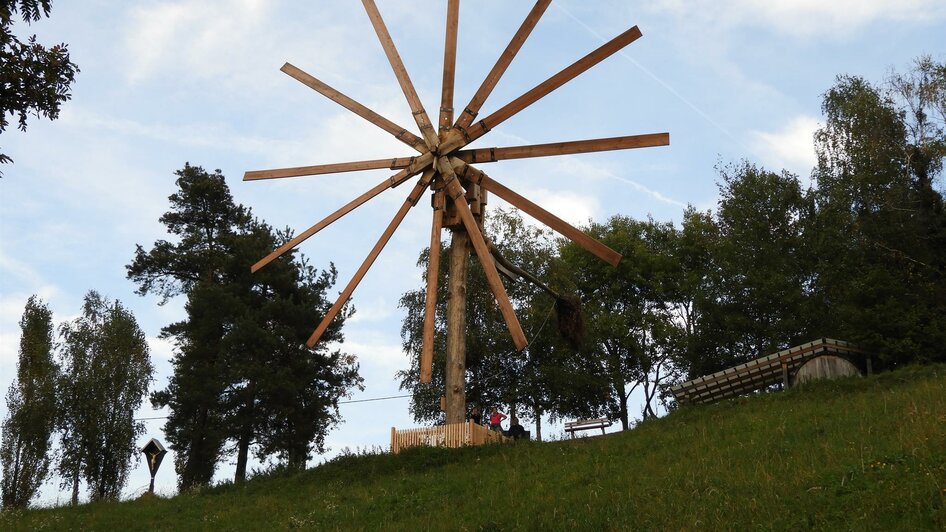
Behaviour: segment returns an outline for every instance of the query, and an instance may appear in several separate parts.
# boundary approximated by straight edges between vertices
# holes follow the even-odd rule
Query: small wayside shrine
[[[419,204],[426,190],[431,189],[432,217],[420,380],[427,384],[431,381],[434,341],[435,312],[442,230],[452,232],[448,283],[447,334],[444,403],[446,426],[392,432],[392,451],[408,445],[427,444],[452,446],[481,443],[495,439],[483,427],[466,423],[465,376],[466,338],[465,297],[470,248],[480,262],[517,350],[522,351],[528,344],[495,265],[488,240],[483,235],[482,225],[488,194],[494,194],[543,223],[609,264],[617,265],[622,256],[485,173],[477,165],[496,161],[670,145],[668,132],[508,147],[464,148],[516,114],[641,37],[641,32],[635,25],[485,117],[477,119],[482,107],[552,0],[537,0],[468,104],[455,113],[453,102],[459,20],[459,0],[447,0],[441,103],[436,130],[422,104],[374,0],[363,0],[364,7],[414,117],[419,135],[387,119],[315,77],[288,63],[280,70],[395,137],[417,153],[411,156],[253,171],[246,172],[244,180],[252,181],[388,168],[396,172],[283,245],[252,266],[254,272],[377,195],[414,179],[406,198],[344,290],[307,341],[313,347],[361,281],[410,209]]]

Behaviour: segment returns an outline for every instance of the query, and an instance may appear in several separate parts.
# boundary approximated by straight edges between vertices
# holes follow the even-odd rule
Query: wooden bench
[[[606,418],[597,418],[599,419],[579,420],[565,423],[565,431],[570,433],[573,439],[576,431],[579,431],[593,429],[601,429],[602,434],[606,434],[604,428],[612,426],[612,422]]]

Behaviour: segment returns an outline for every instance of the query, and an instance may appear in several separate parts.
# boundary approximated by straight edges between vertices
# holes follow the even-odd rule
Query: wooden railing
[[[393,426],[391,430],[391,452],[396,453],[407,447],[423,445],[430,446],[441,446],[454,448],[466,445],[481,445],[486,443],[503,441],[508,440],[500,432],[492,431],[481,425],[469,422],[430,427],[398,430]]]

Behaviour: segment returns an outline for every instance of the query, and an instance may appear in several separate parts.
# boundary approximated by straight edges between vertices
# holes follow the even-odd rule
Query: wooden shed
[[[800,345],[711,374],[676,385],[670,389],[678,403],[710,403],[752,392],[780,384],[784,387],[813,380],[858,375],[872,372],[871,360],[868,353],[847,342],[825,338]]]

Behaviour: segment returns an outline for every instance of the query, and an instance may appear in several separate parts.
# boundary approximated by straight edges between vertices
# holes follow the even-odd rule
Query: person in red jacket
[[[490,415],[489,420],[490,428],[495,431],[501,431],[501,422],[508,417],[504,414],[498,411],[498,409],[494,407]]]

